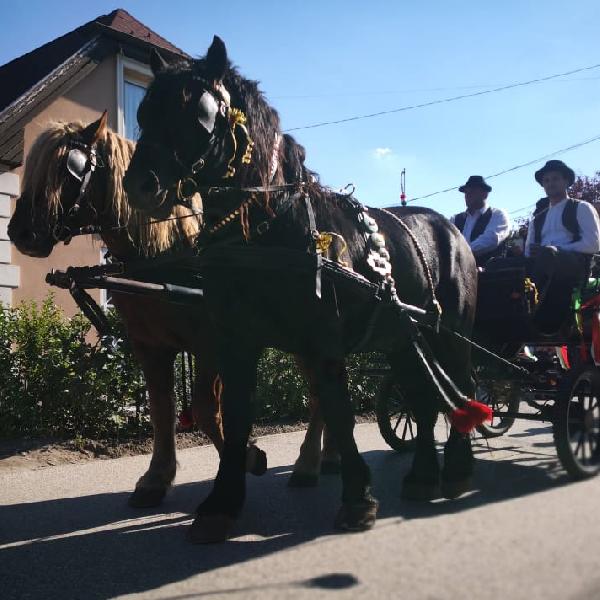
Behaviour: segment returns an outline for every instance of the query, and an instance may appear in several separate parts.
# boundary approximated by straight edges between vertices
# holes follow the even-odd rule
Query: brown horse
[[[23,190],[9,225],[9,237],[20,252],[33,257],[48,257],[67,227],[100,226],[102,240],[111,254],[125,261],[181,249],[192,244],[201,227],[201,202],[195,197],[191,208],[175,207],[167,221],[155,222],[131,209],[121,183],[134,149],[134,144],[108,129],[105,115],[87,127],[80,123],[54,123],[37,138],[28,155],[23,182]],[[159,504],[172,483],[176,473],[174,380],[173,363],[178,352],[186,351],[197,357],[197,368],[192,405],[194,420],[221,453],[224,444],[219,401],[221,391],[213,358],[214,334],[203,308],[177,305],[144,296],[135,296],[114,293],[111,299],[124,322],[136,357],[143,370],[147,386],[154,437],[153,453],[149,468],[137,483],[129,502],[132,506],[147,507]],[[311,373],[299,363],[309,383],[311,422],[290,482],[294,485],[316,485],[323,455],[330,472],[339,461],[337,454],[327,435],[322,455],[321,440],[324,426],[318,410]],[[83,198],[81,174],[76,171],[90,162],[88,151],[93,145],[97,156],[97,168],[92,172]],[[265,460],[264,453],[254,446],[248,446],[248,471],[258,473]]]

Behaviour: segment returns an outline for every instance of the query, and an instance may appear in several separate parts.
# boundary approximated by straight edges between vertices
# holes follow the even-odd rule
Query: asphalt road
[[[198,598],[313,598],[502,599],[600,599],[600,478],[571,484],[557,463],[549,426],[523,422],[504,438],[478,442],[476,490],[460,500],[418,504],[400,500],[401,479],[411,459],[387,449],[374,424],[359,425],[356,430],[359,446],[373,471],[375,493],[381,502],[380,517],[373,531],[357,534],[334,534],[331,528],[341,488],[338,476],[323,477],[317,489],[290,489],[285,485],[304,432],[273,435],[258,440],[269,456],[269,472],[262,478],[249,478],[248,502],[233,540],[216,546],[194,546],[185,541],[185,532],[195,506],[207,494],[217,467],[216,453],[210,446],[181,451],[177,483],[161,508],[139,511],[126,507],[127,494],[148,463],[148,457],[132,457],[31,470],[21,469],[0,472],[0,599],[38,599],[155,598],[174,600]]]

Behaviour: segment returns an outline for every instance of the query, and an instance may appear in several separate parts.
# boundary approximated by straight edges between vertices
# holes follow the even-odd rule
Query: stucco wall
[[[94,71],[63,96],[55,99],[52,103],[34,115],[25,128],[24,150],[26,158],[29,149],[36,138],[46,127],[50,121],[71,121],[78,120],[87,123],[97,119],[105,109],[109,111],[109,127],[116,129],[117,108],[116,70],[116,56],[111,56],[103,61]],[[44,280],[45,276],[52,268],[63,269],[69,266],[89,265],[98,263],[100,258],[100,244],[89,236],[76,238],[67,246],[58,244],[48,259],[36,259],[22,255],[12,246],[12,268],[19,280],[18,286],[12,290],[12,305],[24,300],[34,300],[39,301],[45,298],[51,289],[55,295],[57,303],[70,315],[76,313],[76,307],[68,292],[49,287]],[[0,281],[2,277],[2,239],[2,225],[0,216]],[[12,172],[21,176],[23,168],[19,168]],[[97,291],[93,291],[94,296],[98,301],[101,294]],[[2,197],[0,197],[0,214],[2,209]]]

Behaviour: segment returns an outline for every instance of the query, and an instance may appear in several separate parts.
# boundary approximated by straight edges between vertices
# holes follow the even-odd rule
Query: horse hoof
[[[441,493],[444,498],[449,499],[455,499],[470,491],[472,488],[472,478],[467,478],[462,480],[456,481],[442,481],[441,489]]]
[[[248,446],[246,460],[246,471],[256,476],[261,476],[265,474],[267,470],[267,456],[265,452],[253,444],[252,446]]]
[[[339,461],[330,461],[322,460],[321,466],[320,473],[324,475],[336,475],[341,473],[341,465]]]
[[[188,531],[187,537],[190,542],[196,544],[208,544],[224,542],[228,539],[235,520],[229,516],[221,514],[206,514],[196,516]]]
[[[406,481],[403,483],[401,496],[403,500],[420,501],[431,501],[441,497],[441,492],[440,487],[438,483],[429,483],[413,481]]]
[[[335,529],[348,532],[357,532],[369,530],[374,526],[379,505],[378,501],[374,499],[353,503],[344,503],[336,516],[334,524]]]
[[[314,487],[318,485],[318,481],[319,477],[315,474],[304,473],[300,472],[293,472],[288,481],[288,487],[294,487],[299,488]]]
[[[168,488],[147,488],[141,487],[135,489],[133,493],[129,496],[128,505],[135,508],[151,508],[160,505],[166,494]]]

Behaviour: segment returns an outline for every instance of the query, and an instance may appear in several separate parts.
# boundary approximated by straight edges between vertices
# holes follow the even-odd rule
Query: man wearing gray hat
[[[482,176],[470,176],[466,183],[458,189],[465,194],[466,211],[453,216],[451,220],[461,232],[469,244],[474,255],[478,266],[482,266],[491,258],[500,254],[502,250],[503,243],[509,233],[509,221],[507,213],[503,210],[487,206],[487,197],[492,188],[487,184]]]

